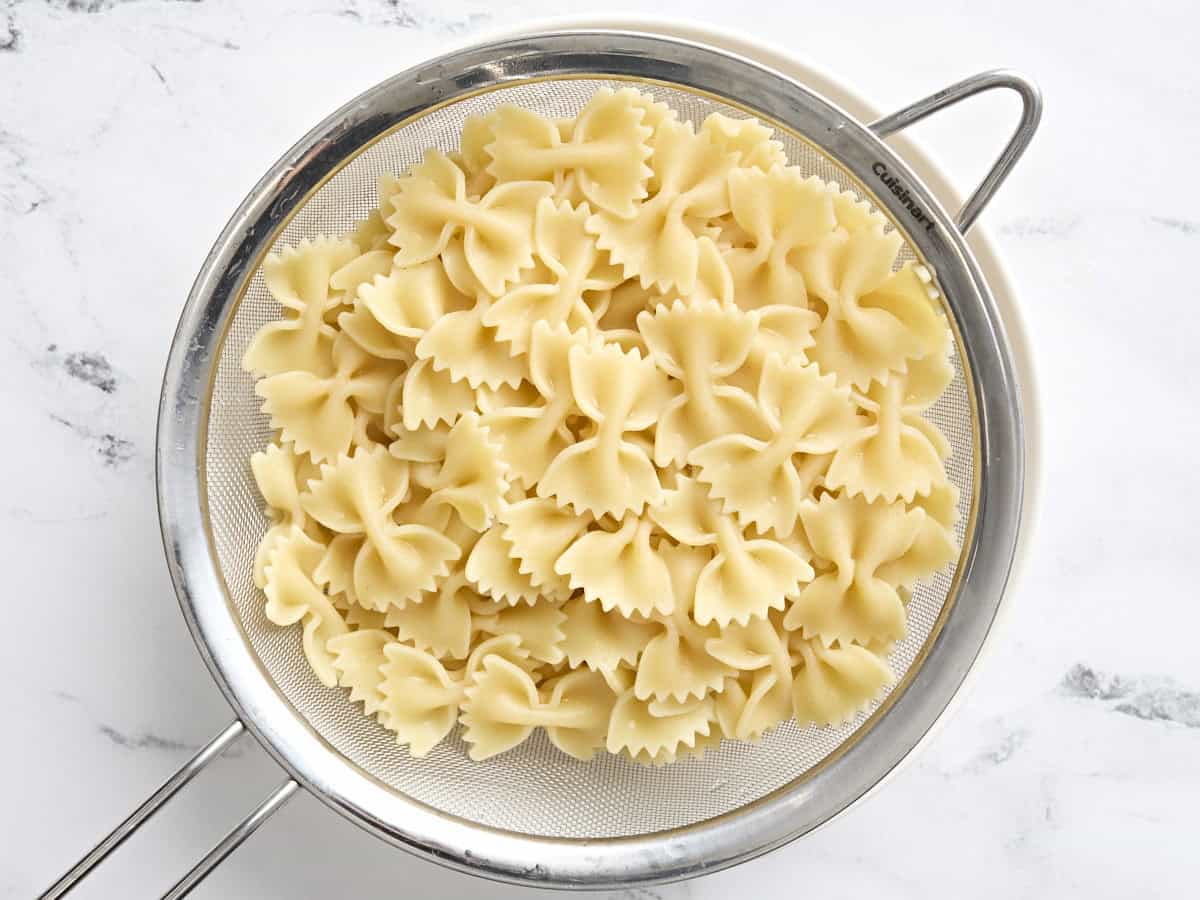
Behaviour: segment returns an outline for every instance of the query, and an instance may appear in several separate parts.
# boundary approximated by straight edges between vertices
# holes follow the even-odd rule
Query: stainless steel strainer
[[[902,760],[947,706],[978,653],[1000,603],[1017,543],[1022,501],[1024,440],[1018,385],[999,314],[963,236],[1027,145],[1040,117],[1037,89],[1016,74],[993,72],[975,76],[867,126],[782,74],[710,47],[653,34],[596,30],[545,33],[473,47],[413,68],[371,89],[323,121],[270,170],[239,208],[214,246],[191,292],[171,349],[160,406],[157,469],[161,524],[168,562],[183,611],[206,662],[238,717],[46,894],[62,895],[246,728],[278,761],[290,776],[166,896],[182,897],[301,785],[344,815],[406,850],[475,874],[539,886],[600,887],[668,881],[722,868],[770,850],[820,825],[862,796]],[[879,707],[839,729],[782,725],[756,746],[726,743],[703,758],[652,770],[609,756],[582,764],[537,739],[485,763],[470,763],[454,739],[422,759],[413,759],[339,690],[320,686],[301,653],[298,630],[271,626],[251,578],[253,553],[266,526],[248,458],[270,438],[267,420],[239,361],[252,334],[278,312],[263,283],[260,265],[267,252],[322,234],[344,233],[376,204],[376,176],[405,171],[430,146],[453,150],[465,117],[512,102],[551,116],[573,116],[599,86],[636,84],[698,124],[709,112],[755,116],[775,126],[793,164],[860,194],[883,212],[907,241],[902,258],[923,260],[933,272],[955,337],[955,381],[928,415],[951,440],[950,477],[961,491],[960,558],[954,567],[916,590],[909,607],[909,632],[890,659],[900,680]],[[1015,90],[1024,102],[1020,125],[984,182],[953,218],[882,138],[966,96],[1000,87]]]

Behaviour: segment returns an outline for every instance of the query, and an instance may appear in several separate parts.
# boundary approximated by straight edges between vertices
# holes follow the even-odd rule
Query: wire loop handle
[[[885,138],[939,111],[977,94],[999,88],[1011,90],[1021,96],[1022,112],[1016,129],[984,178],[956,215],[955,222],[961,233],[966,234],[1025,151],[1037,130],[1043,107],[1040,91],[1036,85],[1018,73],[1008,70],[993,70],[971,76],[875,121],[868,126],[878,137]]]
[[[210,763],[232,744],[246,730],[241,720],[235,720],[210,741],[172,775],[123,821],[40,896],[40,900],[56,900],[69,892],[96,866],[116,849]],[[164,896],[173,900],[184,897],[218,864],[248,837],[293,794],[299,785],[289,778],[257,808],[231,831]]]

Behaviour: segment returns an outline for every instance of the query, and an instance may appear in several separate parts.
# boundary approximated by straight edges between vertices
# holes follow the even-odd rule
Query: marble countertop
[[[1013,593],[1006,630],[953,717],[917,758],[876,795],[816,834],[739,868],[681,885],[611,895],[668,900],[817,893],[830,897],[1177,897],[1192,893],[1200,871],[1195,810],[1200,791],[1200,611],[1196,580],[1200,407],[1189,384],[1200,336],[1195,279],[1186,273],[1200,251],[1200,183],[1192,175],[1200,139],[1200,85],[1192,42],[1200,17],[1187,3],[1093,4],[1085,16],[1065,5],[1019,0],[1003,4],[892,3],[743,5],[709,0],[659,0],[654,11],[765,37],[838,74],[880,107],[894,107],[973,71],[1005,64],[1041,82],[1048,109],[1036,144],[983,218],[1013,274],[1042,383],[1045,493],[1024,580]],[[232,716],[200,660],[178,611],[160,548],[153,484],[154,423],[162,368],[181,304],[211,242],[246,191],[276,157],[325,113],[368,86],[466,35],[548,14],[590,10],[576,0],[274,0],[251,3],[148,0],[0,0],[0,284],[5,310],[0,376],[8,439],[0,508],[0,553],[9,583],[0,690],[7,740],[0,744],[0,897],[26,898],[41,890]],[[492,885],[419,861],[376,840],[302,793],[219,869],[195,896],[217,898],[288,898],[325,896],[530,897],[542,893]],[[246,739],[84,884],[78,897],[156,897],[281,777],[273,763]],[[1009,128],[1012,105],[988,99],[918,130],[962,186],[975,180]]]

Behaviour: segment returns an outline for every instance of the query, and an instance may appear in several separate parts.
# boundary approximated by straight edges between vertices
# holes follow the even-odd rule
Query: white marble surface
[[[1200,793],[1200,613],[1196,561],[1200,416],[1192,381],[1200,328],[1194,268],[1200,246],[1200,188],[1194,176],[1200,95],[1193,40],[1200,18],[1186,3],[1089,4],[1087,14],[1046,2],[781,4],[768,17],[726,0],[658,0],[653,11],[750,31],[837,72],[877,104],[891,107],[979,68],[1008,64],[1036,76],[1047,95],[1047,116],[1034,148],[985,216],[1019,288],[1043,384],[1045,499],[1025,581],[1014,595],[1007,630],[960,709],[925,751],[881,792],[820,832],[758,861],[691,883],[612,896],[673,899],[818,894],[831,897],[1185,897],[1200,876],[1195,805]],[[0,377],[7,441],[0,511],[0,553],[8,578],[0,686],[5,740],[0,746],[0,897],[32,897],[231,717],[186,634],[163,563],[154,505],[152,454],[159,379],[180,306],[210,243],[247,189],[284,148],[341,101],[462,35],[548,13],[590,10],[580,1],[296,0],[247,3],[0,0],[0,289],[5,311]],[[302,795],[219,869],[196,895],[215,898],[534,896],[424,864],[374,839]],[[278,779],[277,769],[249,742],[212,770],[78,891],[81,898],[156,896]],[[987,101],[920,130],[962,184],[977,175],[1008,126],[1009,104]]]

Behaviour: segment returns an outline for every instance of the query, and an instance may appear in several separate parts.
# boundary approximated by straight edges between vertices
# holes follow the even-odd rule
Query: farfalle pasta
[[[945,470],[949,444],[924,414],[951,381],[948,326],[932,301],[925,268],[897,261],[902,239],[879,213],[853,195],[792,168],[769,126],[715,113],[696,126],[647,95],[627,88],[598,91],[574,118],[548,119],[511,105],[467,120],[454,152],[429,149],[411,171],[379,178],[379,206],[348,235],[307,241],[267,258],[262,276],[281,313],[254,336],[244,356],[275,438],[249,461],[269,516],[252,572],[271,622],[301,628],[300,648],[321,684],[342,689],[414,756],[423,756],[458,729],[471,760],[509,753],[540,728],[555,748],[583,761],[605,751],[654,767],[701,755],[724,741],[755,741],[786,720],[829,727],[861,716],[895,679],[886,657],[905,633],[909,592],[956,559],[959,497]]]

